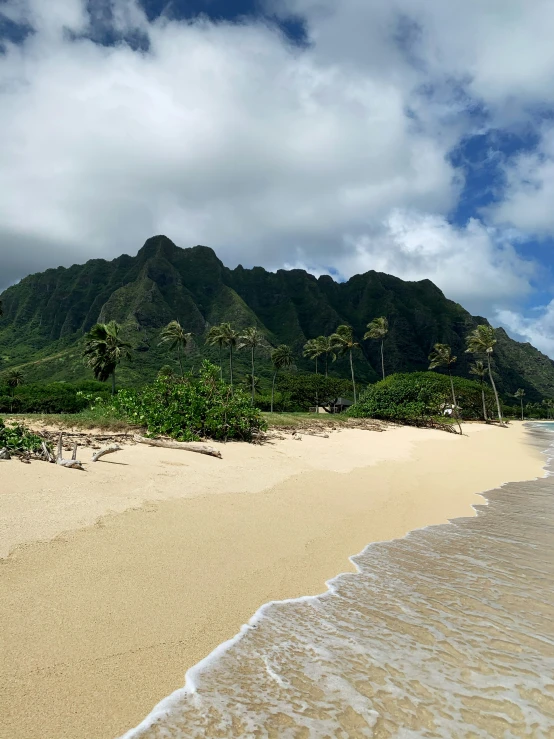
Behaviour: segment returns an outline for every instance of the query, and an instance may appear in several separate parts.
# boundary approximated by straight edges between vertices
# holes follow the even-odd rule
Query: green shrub
[[[304,375],[294,374],[283,374],[278,377],[276,385],[282,396],[281,411],[290,412],[303,412],[307,411],[316,404],[316,398],[319,405],[328,405],[340,397],[351,397],[352,391],[351,381],[326,376],[319,374],[308,374]]]
[[[8,451],[13,453],[29,451],[33,452],[41,450],[42,438],[33,433],[21,424],[6,424],[0,417],[0,449],[8,449]]]
[[[349,415],[357,417],[367,417],[408,422],[428,419],[443,415],[442,405],[452,403],[450,380],[448,376],[432,372],[397,373],[369,387],[362,394],[357,404],[349,409]],[[480,382],[454,377],[454,386],[461,417],[465,419],[483,419],[482,399]],[[494,415],[494,396],[490,387],[485,386],[485,396],[489,418]]]
[[[250,396],[237,387],[232,393],[230,386],[219,379],[219,368],[204,360],[198,376],[189,375],[184,378],[159,376],[155,382],[138,390],[120,390],[111,403],[106,404],[131,423],[145,425],[150,435],[161,434],[185,441],[208,437],[216,440],[235,439],[250,441],[256,431],[266,427],[258,409],[252,406]]]
[[[109,397],[109,389],[102,383],[94,381],[86,381],[78,383],[66,383],[62,382],[48,383],[34,383],[17,387],[12,395],[11,388],[0,386],[0,412],[7,413],[77,413],[88,407],[93,397]]]

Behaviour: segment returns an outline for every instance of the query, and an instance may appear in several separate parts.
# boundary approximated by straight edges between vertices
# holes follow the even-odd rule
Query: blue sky
[[[410,279],[430,278],[450,297],[554,357],[554,297],[553,293],[554,181],[554,7],[549,0],[362,0],[171,0],[0,0],[0,135],[4,144],[0,153],[0,246],[3,267],[0,290],[28,273],[50,267],[137,251],[148,236],[164,232],[179,245],[210,244],[228,266],[299,267],[344,278],[372,268]]]

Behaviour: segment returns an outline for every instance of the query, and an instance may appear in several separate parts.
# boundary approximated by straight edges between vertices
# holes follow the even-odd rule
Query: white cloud
[[[547,305],[536,310],[534,316],[525,316],[520,313],[510,310],[501,310],[497,312],[497,319],[502,324],[510,331],[518,335],[523,341],[527,341],[551,357],[554,357],[554,300]]]
[[[370,74],[316,61],[312,53],[295,50],[275,31],[262,24],[240,25],[159,21],[149,26],[150,54],[135,53],[126,46],[105,48],[86,40],[71,41],[51,29],[83,24],[75,3],[66,6],[69,14],[48,16],[48,33],[43,33],[45,15],[34,0],[29,13],[39,29],[22,47],[12,47],[0,61],[0,189],[0,241],[9,252],[7,273],[32,263],[35,270],[73,253],[75,262],[85,257],[134,252],[147,236],[164,231],[179,244],[209,243],[228,260],[285,262],[298,248],[330,254],[343,233],[384,217],[393,206],[445,211],[455,203],[457,182],[443,146],[406,114],[404,91],[376,70]],[[146,19],[128,2],[118,3],[120,23],[135,23],[145,30]],[[22,240],[37,247],[26,254],[9,247]],[[59,243],[58,254],[45,253],[44,241]]]
[[[505,166],[506,188],[502,202],[489,209],[489,214],[498,224],[510,224],[523,231],[543,237],[554,234],[554,210],[552,206],[554,199],[554,127],[544,126],[540,143],[536,150],[520,154]]]
[[[57,265],[135,252],[148,236],[164,232],[180,246],[210,244],[227,264],[261,264],[270,268],[305,264],[319,273],[333,268],[345,276],[368,269],[387,271],[407,279],[433,279],[448,296],[485,315],[510,308],[530,290],[534,266],[518,255],[505,232],[473,219],[462,229],[448,224],[447,215],[458,201],[462,182],[446,155],[475,124],[469,112],[476,101],[488,107],[496,122],[525,121],[529,107],[554,102],[554,49],[550,40],[554,9],[551,1],[495,0],[343,0],[291,0],[285,5],[307,14],[311,46],[298,50],[262,21],[238,24],[159,20],[150,24],[135,0],[103,0],[111,21],[120,33],[140,32],[150,39],[149,53],[134,52],[124,43],[108,49],[84,38],[71,40],[68,29],[81,36],[89,23],[84,0],[9,0],[0,7],[15,20],[27,20],[37,31],[21,46],[9,46],[0,60],[0,237],[4,285],[26,273]],[[537,221],[549,196],[546,153],[527,164],[544,179],[544,201],[533,192]],[[525,163],[521,158],[512,169],[513,193],[524,179]],[[526,228],[523,217],[532,207],[523,201],[517,227]]]
[[[501,232],[486,227],[477,220],[470,220],[466,227],[452,226],[444,217],[397,210],[392,212],[382,224],[370,233],[345,237],[345,247],[333,263],[343,275],[374,270],[393,274],[407,280],[431,279],[450,298],[460,303],[475,314],[489,314],[522,299],[531,292],[531,281],[537,267],[533,262],[523,259]],[[309,263],[310,271],[322,271],[321,264]],[[307,263],[300,258],[294,263],[297,268]]]

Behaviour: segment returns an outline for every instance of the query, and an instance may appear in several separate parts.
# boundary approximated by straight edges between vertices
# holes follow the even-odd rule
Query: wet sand
[[[185,670],[238,630],[265,601],[321,592],[327,579],[352,568],[347,559],[368,543],[403,536],[407,531],[471,513],[470,505],[484,502],[477,493],[507,482],[540,477],[544,458],[525,441],[523,425],[513,423],[508,430],[470,424],[463,438],[437,431],[397,428],[380,433],[352,430],[332,434],[329,439],[305,436],[301,442],[288,440],[262,447],[234,444],[223,446],[223,461],[173,450],[130,447],[81,473],[41,463],[4,462],[0,467],[0,542],[5,556],[0,569],[0,638],[3,657],[0,673],[1,736],[12,739],[114,739],[139,722],[159,700],[183,684]]]

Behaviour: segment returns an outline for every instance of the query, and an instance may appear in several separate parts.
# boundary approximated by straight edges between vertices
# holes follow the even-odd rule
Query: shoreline
[[[297,462],[315,451],[317,458],[273,485],[255,492],[252,480],[248,492],[208,493],[153,502],[140,508],[104,517],[100,522],[42,543],[21,543],[3,563],[2,578],[12,585],[12,606],[2,607],[1,622],[17,666],[2,677],[7,693],[7,723],[11,739],[96,737],[114,739],[139,724],[158,702],[183,685],[185,672],[236,633],[265,603],[323,593],[325,583],[345,571],[356,571],[350,558],[371,543],[406,535],[410,531],[472,514],[472,505],[485,503],[480,494],[505,483],[539,476],[546,463],[536,448],[526,442],[523,424],[504,429],[472,425],[466,438],[422,430],[391,429],[379,434],[365,431],[342,433],[335,439],[337,450],[325,446],[331,439],[312,439],[308,445],[287,441],[261,453],[262,468],[288,445]],[[358,456],[345,450],[357,437],[362,449],[375,440],[375,460],[366,466],[351,466]],[[186,466],[203,466],[204,461],[188,459]],[[26,643],[27,654],[17,650],[18,642]],[[285,458],[285,466],[295,469],[294,459]],[[492,453],[504,459],[488,459]],[[258,486],[272,476],[267,473]]]

